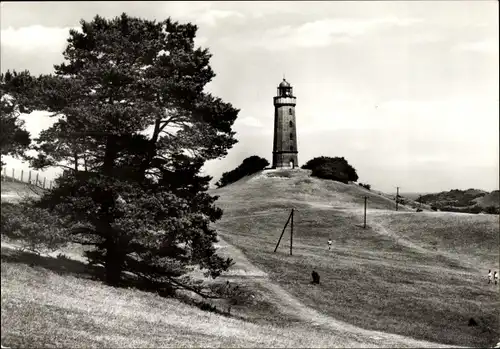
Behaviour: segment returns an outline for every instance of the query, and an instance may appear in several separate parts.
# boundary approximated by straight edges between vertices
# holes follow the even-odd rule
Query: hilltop
[[[224,209],[224,216],[216,225],[224,240],[242,250],[251,262],[264,271],[284,289],[305,304],[324,314],[354,326],[408,336],[418,339],[454,345],[479,346],[494,344],[498,339],[497,290],[485,284],[485,270],[491,269],[498,270],[498,217],[493,215],[479,215],[429,211],[419,212],[406,205],[399,205],[399,211],[395,211],[395,202],[389,195],[366,189],[353,183],[345,184],[311,177],[310,172],[302,169],[290,170],[264,170],[225,187],[211,192],[219,196],[218,205]],[[289,255],[290,235],[289,226],[275,254],[274,249],[292,208],[294,208],[293,256]],[[322,285],[316,287],[309,283],[311,270],[315,270],[321,275]],[[368,199],[367,228],[363,230],[363,208],[365,195]],[[477,327],[470,327],[466,324],[472,316],[482,324]],[[326,243],[329,238],[333,240],[332,251],[328,250]]]
[[[346,184],[339,182],[311,177],[311,171],[302,169],[286,170],[288,169],[279,170],[267,169],[246,177],[232,184],[222,188],[211,190],[212,194],[221,196],[222,199],[218,202],[221,208],[231,207],[231,213],[250,204],[254,207],[265,206],[285,207],[290,209],[294,206],[298,208],[323,207],[336,208],[360,208],[364,203],[364,197],[368,197],[368,208],[373,209],[396,209],[395,200],[389,196],[363,187],[353,183]],[[411,207],[399,204],[399,210],[404,211],[410,211]],[[233,206],[232,203],[236,203],[238,207]]]

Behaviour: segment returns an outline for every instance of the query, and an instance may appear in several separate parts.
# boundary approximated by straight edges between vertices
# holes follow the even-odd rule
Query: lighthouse
[[[273,97],[275,110],[274,117],[274,130],[273,153],[272,168],[293,168],[298,167],[298,152],[297,145],[296,122],[295,111],[296,99],[293,95],[293,88],[284,78],[277,88],[277,96]]]

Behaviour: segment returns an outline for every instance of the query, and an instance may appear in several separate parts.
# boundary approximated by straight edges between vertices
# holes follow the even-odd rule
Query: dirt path
[[[231,277],[244,278],[245,280],[254,282],[264,289],[269,291],[268,296],[273,300],[282,313],[298,319],[310,325],[317,326],[328,331],[328,333],[338,338],[339,345],[344,347],[451,347],[451,346],[416,340],[411,338],[398,335],[362,329],[344,322],[335,319],[327,315],[321,313],[312,308],[308,307],[280,286],[276,284],[270,279],[266,273],[257,267],[247,259],[243,252],[219,237],[219,242],[216,246],[221,256],[230,256],[235,262],[231,270],[223,275],[227,277]],[[2,241],[1,246],[5,248],[18,249],[19,246]],[[82,257],[71,254],[67,257],[80,260]],[[53,257],[58,253],[54,252],[49,254],[42,254]]]
[[[236,276],[246,276],[273,294],[273,298],[282,313],[298,318],[304,322],[327,329],[331,333],[339,336],[339,339],[343,346],[408,347],[452,347],[452,346],[416,340],[411,338],[398,335],[362,329],[344,322],[335,319],[327,315],[321,313],[305,305],[281,287],[268,278],[267,274],[251,263],[239,249],[229,244],[219,237],[220,241],[218,247],[221,255],[226,256],[230,256],[236,262],[229,274]]]

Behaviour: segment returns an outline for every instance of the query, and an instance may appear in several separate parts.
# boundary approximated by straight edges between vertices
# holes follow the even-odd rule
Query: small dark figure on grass
[[[312,283],[315,284],[319,284],[320,282],[320,278],[319,274],[315,271],[313,269],[311,276],[312,274]]]
[[[468,323],[468,326],[477,326],[478,324],[475,319],[471,317]]]

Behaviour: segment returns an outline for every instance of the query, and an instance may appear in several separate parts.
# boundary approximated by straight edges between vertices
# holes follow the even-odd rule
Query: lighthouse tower
[[[282,167],[294,168],[298,166],[298,156],[296,126],[295,111],[296,99],[293,95],[293,88],[284,78],[277,88],[277,95],[274,99],[275,114],[274,117],[274,135],[272,168],[284,168]]]

